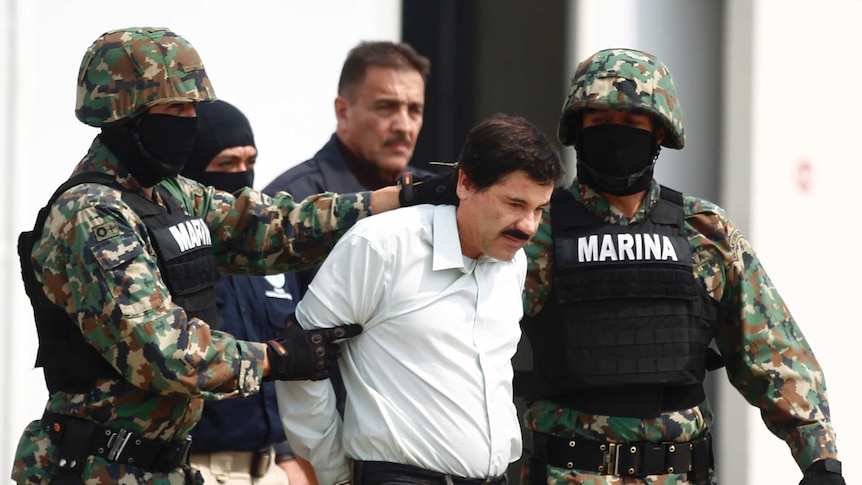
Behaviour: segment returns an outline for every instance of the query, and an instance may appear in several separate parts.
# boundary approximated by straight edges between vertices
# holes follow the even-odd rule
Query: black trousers
[[[492,485],[508,485],[508,480],[505,474],[499,477],[484,479],[472,479],[453,476],[408,465],[386,462],[354,461],[352,472],[352,485],[479,485],[483,484]]]

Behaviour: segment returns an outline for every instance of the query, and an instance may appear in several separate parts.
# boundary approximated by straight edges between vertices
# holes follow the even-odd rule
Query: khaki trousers
[[[250,472],[253,453],[245,451],[235,451],[233,452],[221,452],[206,454],[192,454],[190,459],[192,468],[200,472],[206,484],[223,485],[285,485],[289,483],[287,475],[280,467],[275,465],[275,457],[271,451],[270,464],[264,476],[257,478],[253,478]]]

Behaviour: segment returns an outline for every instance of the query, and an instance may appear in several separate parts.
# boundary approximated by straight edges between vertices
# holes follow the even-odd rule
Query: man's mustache
[[[502,234],[526,241],[529,240],[530,236],[524,232],[512,229],[502,231]]]
[[[400,143],[410,145],[411,143],[410,137],[405,134],[401,134],[388,138],[384,141],[384,145],[390,145]]]

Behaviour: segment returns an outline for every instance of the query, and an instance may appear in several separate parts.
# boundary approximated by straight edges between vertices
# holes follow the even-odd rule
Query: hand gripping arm
[[[334,341],[359,335],[362,331],[362,325],[352,324],[337,327],[309,330],[303,330],[292,315],[287,321],[281,335],[277,338],[267,342],[267,354],[270,364],[270,369],[267,380],[321,380],[329,377],[329,372],[339,355],[339,347]]]

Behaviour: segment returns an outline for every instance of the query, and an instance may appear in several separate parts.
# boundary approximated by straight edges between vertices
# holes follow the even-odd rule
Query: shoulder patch
[[[111,221],[95,226],[91,229],[91,233],[93,234],[97,241],[103,241],[119,235],[120,233],[116,223],[117,222]]]

